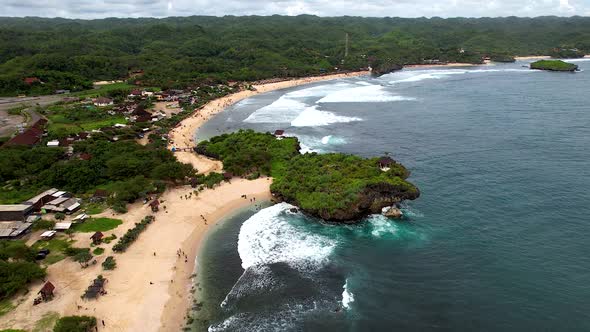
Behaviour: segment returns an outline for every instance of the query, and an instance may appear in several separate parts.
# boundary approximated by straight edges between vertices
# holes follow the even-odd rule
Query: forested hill
[[[198,17],[189,17],[126,19],[77,20],[34,18],[0,18],[0,94],[30,92],[30,86],[23,82],[23,77],[36,77],[46,83],[42,89],[82,89],[92,80],[127,78],[130,71],[143,70],[142,83],[159,86],[183,86],[201,78],[220,80],[252,80],[280,76],[299,76],[341,69],[356,69],[367,66],[369,60],[387,61],[401,64],[421,62],[430,59],[445,61],[477,62],[484,55],[500,54],[519,55],[546,54],[555,48],[578,49],[584,52],[590,52],[590,17],[559,18],[555,17],[523,18],[417,18],[413,19],[344,17],[324,18],[309,16],[286,17],[282,16],[256,17]],[[350,41],[349,55],[344,60],[346,32]]]

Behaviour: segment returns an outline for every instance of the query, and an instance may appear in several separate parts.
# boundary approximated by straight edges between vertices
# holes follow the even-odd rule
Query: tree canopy
[[[35,18],[0,18],[0,95],[49,93],[56,89],[86,90],[92,80],[108,80],[126,78],[148,85],[166,87],[184,86],[198,81],[249,80],[288,76],[301,76],[342,69],[360,69],[376,59],[399,64],[418,63],[426,59],[438,59],[442,61],[475,62],[481,61],[481,55],[505,54],[514,55],[536,55],[553,53],[559,57],[590,52],[590,17],[488,18],[396,18],[320,17],[303,15],[294,17],[276,16],[214,17],[194,16],[190,17],[82,20]],[[345,37],[347,33],[350,41],[349,55],[345,58]],[[24,83],[24,77],[36,77],[40,82]]]

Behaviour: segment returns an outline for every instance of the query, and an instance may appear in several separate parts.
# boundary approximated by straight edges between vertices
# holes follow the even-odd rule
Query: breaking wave
[[[307,108],[291,121],[291,125],[295,127],[322,126],[329,125],[335,123],[344,123],[356,121],[362,121],[362,119],[357,117],[350,117],[337,115],[331,112],[318,110],[316,106],[312,106]]]
[[[384,78],[393,79],[388,82],[391,84],[406,83],[417,82],[425,80],[438,79],[443,79],[454,75],[475,74],[482,73],[511,72],[530,73],[535,72],[528,69],[517,69],[511,68],[509,69],[483,69],[461,70],[423,70],[401,71],[386,75]]]
[[[416,98],[393,95],[387,91],[381,85],[366,85],[368,86],[354,87],[336,91],[317,101],[317,103],[355,103],[378,102],[404,101],[413,100]]]
[[[240,230],[238,242],[238,250],[244,270],[254,266],[283,262],[299,270],[313,270],[327,262],[329,256],[336,246],[336,240],[306,231],[302,225],[298,225],[289,210],[295,206],[285,203],[280,203],[262,210],[244,222]]]
[[[298,116],[307,107],[305,103],[290,98],[284,95],[271,104],[257,110],[245,119],[244,122],[251,123],[287,123]]]
[[[341,302],[343,307],[348,310],[349,309],[352,302],[354,302],[354,295],[349,289],[348,283],[348,279],[346,279],[346,281],[343,287],[344,290],[342,294],[342,300]]]

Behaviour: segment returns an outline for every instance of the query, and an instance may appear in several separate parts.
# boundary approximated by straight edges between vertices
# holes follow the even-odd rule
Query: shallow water
[[[417,201],[406,203],[406,222],[395,223],[374,215],[354,226],[332,226],[289,212],[286,205],[273,206],[254,215],[241,215],[229,221],[209,238],[202,254],[205,291],[212,331],[373,331],[410,330],[489,331],[530,329],[590,331],[590,250],[588,246],[590,186],[590,74],[586,71],[574,73],[553,73],[527,70],[525,61],[505,65],[401,71],[377,79],[356,78],[326,82],[260,95],[244,101],[211,120],[199,134],[200,138],[249,127],[261,131],[281,129],[301,139],[307,151],[351,153],[370,157],[388,152],[412,171],[411,181],[420,187],[422,195]],[[590,69],[590,61],[576,61],[582,69]]]

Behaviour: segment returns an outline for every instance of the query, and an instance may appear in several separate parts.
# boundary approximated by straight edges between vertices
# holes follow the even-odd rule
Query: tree
[[[89,248],[85,248],[80,250],[73,256],[73,260],[77,262],[79,262],[82,267],[87,267],[89,262],[92,258],[93,257],[91,253]]]
[[[32,281],[45,277],[46,271],[34,262],[8,262],[0,259],[0,300],[11,296],[15,294],[19,291],[25,289],[27,284]]]

